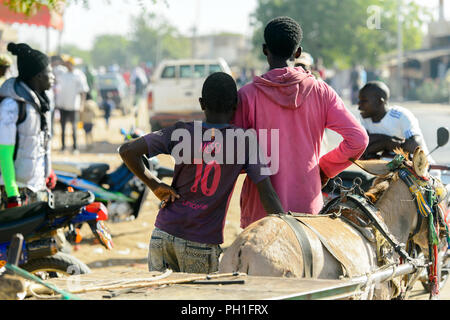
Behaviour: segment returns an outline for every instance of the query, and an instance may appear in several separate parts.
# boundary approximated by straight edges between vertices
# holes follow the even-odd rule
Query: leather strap
[[[301,223],[295,218],[288,214],[282,214],[278,216],[289,225],[294,232],[301,248],[304,268],[303,269],[303,277],[308,278],[312,278],[313,272],[313,261],[312,248],[307,235]]]
[[[377,215],[378,209],[372,205],[369,201],[363,197],[356,195],[347,195],[347,199],[353,201],[358,207],[372,222],[375,226],[394,249],[399,255],[407,261],[414,264],[414,260],[411,258],[403,247],[387,229],[384,223],[379,219]]]
[[[311,226],[304,222],[304,221],[296,219],[299,222],[304,225],[308,228],[318,237],[322,244],[335,259],[340,263],[343,268],[344,274],[344,276],[352,277],[352,275],[350,271],[351,270],[346,264],[342,262],[342,259],[339,259],[324,237]]]

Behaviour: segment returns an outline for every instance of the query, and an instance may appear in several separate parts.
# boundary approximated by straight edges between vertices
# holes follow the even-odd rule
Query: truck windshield
[[[213,64],[209,65],[209,74],[211,74],[217,72],[222,72],[222,67],[221,69],[220,65],[216,64]]]

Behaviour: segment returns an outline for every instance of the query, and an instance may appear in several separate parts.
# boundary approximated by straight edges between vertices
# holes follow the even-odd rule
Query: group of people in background
[[[91,148],[94,142],[93,131],[95,120],[99,115],[100,109],[96,99],[91,95],[94,91],[92,78],[80,69],[75,58],[68,55],[56,55],[50,57],[24,43],[9,43],[7,47],[9,53],[0,55],[0,209],[17,207],[37,201],[46,201],[48,190],[55,187],[56,176],[51,167],[51,153],[55,120],[59,119],[61,124],[61,151],[67,150],[66,133],[70,122],[72,133],[72,147],[69,151],[75,154],[79,153],[80,144],[77,138],[80,129],[84,128],[87,150]],[[108,94],[104,99],[100,99],[101,105],[105,112],[106,127],[108,127],[110,116],[115,107],[113,99]],[[12,62],[15,55],[17,63]],[[147,84],[142,80],[142,87]]]
[[[97,92],[95,77],[88,66],[80,66],[77,58],[66,54],[49,56],[56,84],[47,93],[50,100],[51,112],[51,134],[54,135],[54,128],[55,120],[59,121],[61,126],[61,152],[68,150],[79,154],[80,146],[79,138],[80,130],[84,131],[86,149],[91,149],[94,142],[93,133],[95,119],[102,115],[105,121],[105,128],[109,130],[112,113],[118,106],[110,91],[102,95]],[[133,92],[133,105],[137,105],[143,95],[148,82],[149,69],[141,66],[137,66],[129,71],[120,72],[129,90]],[[1,54],[0,59],[0,85],[12,76],[11,68],[13,64],[13,60],[11,54]],[[67,137],[70,126],[72,143],[71,148]]]

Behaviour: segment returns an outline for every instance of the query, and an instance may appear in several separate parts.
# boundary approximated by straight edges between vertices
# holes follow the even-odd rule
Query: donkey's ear
[[[427,174],[429,166],[429,163],[427,157],[425,153],[421,147],[417,147],[414,152],[413,157],[413,161],[412,159],[414,169],[417,175],[421,177],[425,177]]]
[[[350,161],[351,161],[359,167],[368,173],[377,176],[383,176],[389,173],[390,171],[387,165],[390,162],[383,160],[356,160],[350,159]]]

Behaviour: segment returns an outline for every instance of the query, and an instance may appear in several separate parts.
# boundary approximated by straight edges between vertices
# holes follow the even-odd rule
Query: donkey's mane
[[[398,180],[398,174],[391,172],[384,175],[376,178],[373,183],[371,187],[365,194],[374,204],[379,200],[384,193],[389,187],[392,182]],[[409,159],[409,153],[400,148],[394,149],[394,153],[398,155],[402,155],[406,159]],[[407,160],[407,163],[411,161]]]
[[[395,178],[396,174],[394,173],[389,173],[386,175],[381,177],[377,177],[374,181],[371,187],[365,194],[371,201],[371,202],[375,204],[381,197],[389,187],[392,181],[396,180]]]

